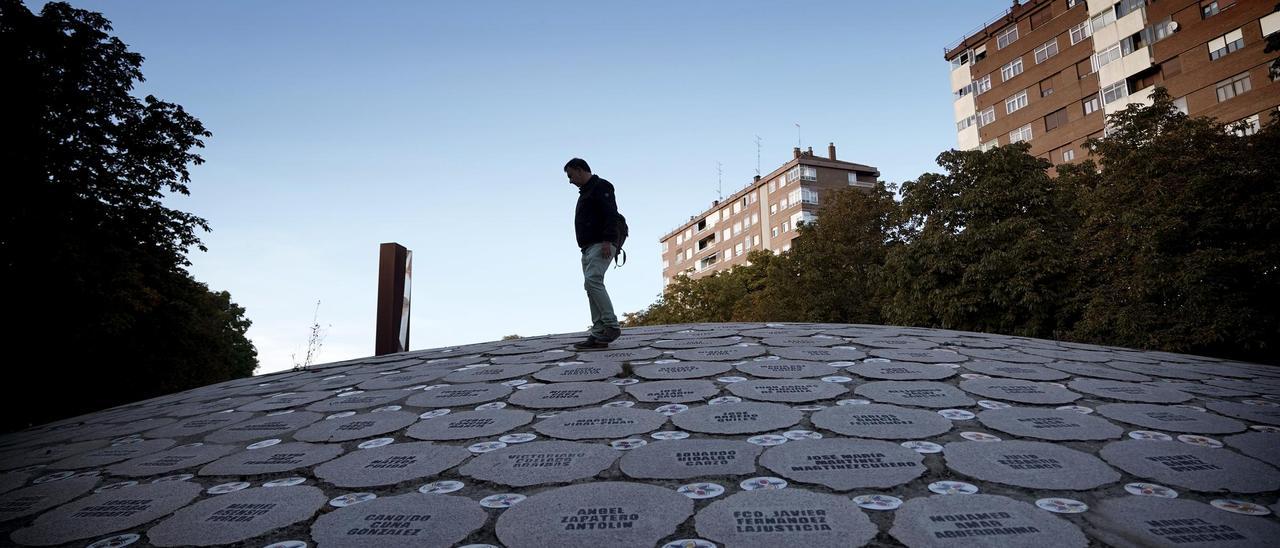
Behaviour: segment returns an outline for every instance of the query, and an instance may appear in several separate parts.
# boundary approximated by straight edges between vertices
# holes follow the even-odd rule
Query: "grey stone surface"
[[[545,351],[496,357],[491,359],[491,362],[498,365],[515,365],[538,364],[559,361],[566,361],[573,358],[575,354],[571,352],[567,352],[563,350],[547,350]]]
[[[298,431],[294,435],[295,439],[308,442],[340,442],[366,438],[380,435],[399,430],[414,423],[418,420],[417,414],[403,411],[390,411],[377,413],[366,413],[317,422]]]
[[[844,370],[866,378],[885,380],[941,380],[956,375],[956,370],[946,366],[929,364],[895,361],[885,362],[866,362],[846,367]]]
[[[1221,387],[1192,381],[1175,381],[1164,380],[1148,383],[1149,386],[1171,389],[1190,394],[1217,397],[1228,397],[1255,396],[1256,392]]]
[[[623,473],[633,478],[644,479],[687,479],[720,476],[744,476],[752,474],[756,469],[756,460],[763,447],[739,440],[703,439],[681,439],[656,442],[628,451],[621,460],[620,467]]]
[[[873,348],[867,350],[873,356],[898,361],[921,363],[957,363],[966,359],[965,355],[961,354],[949,349],[916,350],[906,349],[894,349]]]
[[[131,443],[113,444],[109,446],[75,455],[50,464],[49,469],[67,470],[99,467],[159,452],[173,446],[177,443],[171,439],[154,439]]]
[[[312,412],[296,411],[288,414],[273,416],[263,416],[220,429],[205,436],[205,441],[211,443],[237,443],[256,440],[276,438],[304,427],[323,419],[324,415]]]
[[[1039,509],[1028,503],[997,495],[973,494],[969,495],[936,495],[907,500],[894,514],[893,527],[888,531],[891,536],[910,548],[959,546],[1037,548],[1081,548],[1090,544],[1084,534],[1076,525],[1053,514]]]
[[[1203,548],[1220,546],[1266,548],[1274,547],[1280,536],[1280,525],[1272,519],[1235,514],[1216,509],[1208,504],[1191,500],[1131,496],[1103,500],[1082,516],[1091,527],[1090,533],[1108,546],[1119,548],[1143,548],[1151,546],[1181,546]]]
[[[1252,405],[1234,402],[1212,401],[1205,404],[1208,409],[1228,416],[1253,422],[1274,425],[1280,425],[1280,407]]]
[[[554,440],[516,444],[491,452],[482,454],[468,462],[458,471],[462,474],[475,479],[514,487],[571,482],[593,478],[610,467],[620,457],[620,452],[606,445]]]
[[[648,379],[690,379],[716,376],[728,371],[734,367],[730,364],[725,362],[685,361],[672,363],[652,364],[634,367],[634,372],[636,376]]]
[[[547,382],[570,382],[597,381],[620,375],[623,369],[619,363],[599,361],[594,361],[589,363],[556,367],[547,367],[532,375],[535,379]]]
[[[1091,379],[1078,379],[1067,383],[1071,389],[1108,399],[1137,402],[1152,403],[1179,403],[1192,399],[1191,395],[1176,390],[1143,384],[1107,380]]]
[[[175,447],[156,453],[131,459],[108,467],[107,471],[114,475],[130,477],[139,477],[166,474],[205,464],[239,450],[241,448],[228,445],[206,444],[191,444]]]
[[[461,541],[485,524],[488,515],[476,501],[464,497],[435,494],[414,493],[384,497],[338,509],[323,515],[313,523],[309,533],[319,548],[349,547],[354,548],[411,547],[447,548]]]
[[[765,346],[741,346],[733,345],[708,348],[696,348],[676,351],[672,356],[677,359],[691,361],[734,361],[746,359],[765,354]]]
[[[86,441],[55,443],[38,448],[19,448],[6,452],[0,459],[0,469],[8,470],[61,460],[85,452],[102,448],[110,444],[110,439],[95,439]]]
[[[357,450],[315,467],[314,472],[317,477],[338,487],[353,488],[383,486],[433,476],[460,464],[470,456],[470,452],[461,447],[420,442],[396,443],[380,447]]]
[[[598,351],[581,353],[577,356],[577,360],[591,363],[602,362],[627,362],[653,359],[662,355],[662,351],[657,349],[650,348],[612,349]]]
[[[295,389],[299,392],[330,391],[348,387],[355,386],[365,381],[373,379],[379,376],[373,373],[358,374],[336,373],[328,373],[318,372],[317,377],[323,377],[306,384],[300,385]]]
[[[949,384],[926,381],[876,381],[857,386],[853,391],[859,395],[883,403],[934,408],[965,407],[975,405],[975,401],[958,388]]]
[[[910,350],[924,350],[936,348],[938,344],[931,341],[914,337],[885,337],[865,336],[851,338],[850,342],[860,346],[878,348]]]
[[[619,395],[620,391],[618,387],[607,382],[563,382],[541,386],[519,391],[508,398],[508,402],[514,405],[536,409],[547,409],[579,407],[601,403]]]
[[[339,395],[308,405],[305,410],[327,414],[352,410],[362,410],[398,402],[409,396],[412,392],[399,389],[390,389],[378,391],[365,391],[347,396]]]
[[[768,337],[762,338],[760,342],[766,346],[777,347],[825,347],[845,344],[844,340],[840,338],[818,335],[820,336],[786,336]]]
[[[92,490],[101,480],[97,477],[74,477],[30,486],[10,492],[0,498],[0,523],[35,514],[74,499]]]
[[[381,390],[402,388],[431,383],[449,374],[452,370],[445,368],[438,368],[434,370],[407,370],[393,374],[380,376],[359,384],[358,388],[364,390]]]
[[[833,368],[823,363],[819,362],[792,360],[763,360],[743,363],[735,366],[741,372],[758,377],[767,378],[794,379],[826,376],[833,374]]]
[[[971,360],[960,363],[964,368],[977,373],[994,376],[1036,381],[1052,381],[1064,379],[1071,377],[1068,373],[1039,365],[1009,363],[984,360]]]
[[[678,526],[692,515],[694,501],[672,490],[647,484],[620,482],[604,482],[564,487],[542,492],[503,512],[498,518],[495,529],[499,540],[508,548],[542,548],[550,546],[653,546],[661,539],[675,532]]]
[[[189,418],[145,432],[145,436],[153,438],[178,438],[206,433],[248,420],[254,416],[252,412],[235,411],[228,413],[217,413]]]
[[[534,429],[541,434],[557,438],[573,440],[588,439],[612,439],[650,432],[659,428],[666,423],[667,417],[655,411],[641,409],[616,407],[618,408],[597,408],[571,411],[565,412],[539,422],[534,425]]]
[[[1216,434],[1240,432],[1246,428],[1245,424],[1236,420],[1209,413],[1183,408],[1173,407],[1169,405],[1112,403],[1096,406],[1097,413],[1113,420],[1153,429],[1180,433],[1203,434]]]
[[[1069,490],[1082,490],[1091,489],[1119,481],[1121,475],[1096,457],[1064,446],[1050,443],[1014,440],[990,442],[966,441],[948,443],[943,447],[947,467],[967,476],[987,481],[1034,489]]]
[[[740,492],[713,502],[698,512],[695,518],[695,528],[699,535],[719,543],[728,548],[771,548],[781,546],[801,548],[839,548],[864,546],[877,535],[877,528],[858,506],[846,497],[817,493],[801,489],[788,488],[780,490],[761,490]]]
[[[408,429],[407,435],[415,439],[436,441],[453,440],[461,440],[496,436],[530,423],[534,417],[533,413],[527,411],[511,409],[490,409],[486,410],[459,412],[419,421]]]
[[[848,389],[839,384],[814,380],[784,379],[769,379],[767,380],[755,380],[733,383],[727,386],[728,391],[737,396],[744,398],[761,401],[798,403],[803,402],[810,402],[834,398],[846,393]]]
[[[769,349],[769,353],[785,359],[827,362],[857,360],[866,357],[866,353],[858,349],[841,347],[781,347]]]
[[[87,539],[125,530],[167,515],[191,502],[202,490],[195,482],[175,481],[139,485],[90,495],[40,515],[30,526],[13,532],[10,538],[19,544],[42,546],[56,545],[83,539]]]
[[[1267,463],[1273,466],[1280,467],[1280,433],[1251,431],[1245,433],[1226,437],[1222,440],[1226,445],[1235,449],[1248,456]]]
[[[1099,455],[1113,465],[1131,474],[1160,484],[1178,486],[1205,492],[1229,491],[1239,493],[1258,493],[1280,489],[1280,471],[1264,463],[1228,450],[1198,446],[1172,441],[1127,440],[1109,443],[1100,450]]]
[[[495,382],[529,375],[544,368],[544,364],[532,363],[527,364],[493,365],[458,371],[449,374],[441,380],[446,383],[466,383]],[[566,355],[565,360],[569,359],[570,355]]]
[[[728,346],[740,343],[743,339],[738,336],[730,336],[728,337],[695,338],[668,340],[659,340],[650,344],[653,348],[669,350],[680,350],[722,346]]]
[[[974,379],[964,380],[959,383],[960,388],[968,392],[988,398],[1022,403],[1047,405],[1052,404],[1058,405],[1070,403],[1080,398],[1080,394],[1071,391],[1057,386],[1045,383],[1018,379],[1007,379],[991,378],[989,379]]]
[[[330,460],[342,454],[343,448],[336,444],[315,444],[298,442],[281,444],[259,449],[241,451],[208,464],[201,468],[197,475],[204,476],[256,475],[280,473],[305,467],[310,467]]]
[[[921,454],[895,443],[875,440],[858,440],[835,438],[797,440],[768,448],[759,459],[760,464],[782,477],[805,483],[820,484],[835,490],[846,491],[857,488],[886,488],[904,484],[920,476],[926,471]]]
[[[437,408],[473,405],[505,398],[513,392],[513,388],[497,383],[469,383],[435,388],[431,390],[416,392],[406,400],[404,404],[415,407]]]
[[[852,437],[883,439],[921,439],[942,434],[951,430],[952,422],[932,411],[881,404],[867,404],[863,405],[844,405],[831,407],[818,411],[810,417],[816,427]]]
[[[642,382],[624,387],[625,391],[638,401],[650,402],[685,403],[705,400],[719,393],[719,388],[713,382],[704,380],[669,380],[665,381]]]
[[[1112,361],[1107,363],[1110,368],[1156,377],[1189,380],[1200,380],[1209,379],[1210,376],[1197,373],[1180,368],[1168,363],[1139,363],[1123,361]]]
[[[333,391],[321,391],[319,392],[298,392],[260,398],[254,402],[240,406],[238,409],[242,411],[258,412],[273,411],[301,406],[326,399],[334,395]]]
[[[1151,377],[1137,373],[1113,368],[1105,365],[1080,363],[1076,362],[1060,362],[1043,363],[1043,367],[1055,369],[1075,375],[1129,382],[1138,382],[1151,381]]]
[[[328,501],[323,492],[315,486],[297,486],[247,489],[204,500],[180,510],[147,531],[147,539],[155,546],[208,546],[226,544],[248,540],[311,518]]]
[[[1055,359],[1013,349],[996,349],[974,348],[965,347],[957,349],[960,353],[974,358],[1012,363],[1035,364],[1049,363]]]
[[[739,402],[693,407],[685,412],[673,416],[672,421],[678,428],[696,432],[719,434],[733,434],[756,433],[790,427],[800,422],[804,413],[787,406],[773,403]]]
[[[1118,438],[1124,434],[1124,429],[1100,417],[1078,413],[1070,410],[1018,407],[986,410],[978,413],[977,418],[984,426],[1015,436],[1055,441],[1078,440],[1105,440]]]

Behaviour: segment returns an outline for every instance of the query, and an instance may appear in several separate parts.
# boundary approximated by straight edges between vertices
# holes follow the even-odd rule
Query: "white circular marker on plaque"
[[[972,494],[977,493],[978,489],[975,485],[964,482],[952,481],[939,481],[928,484],[928,489],[932,492],[943,495]]]
[[[213,495],[217,495],[229,493],[245,489],[251,486],[251,484],[247,482],[231,482],[213,486],[206,490],[207,493]]]
[[[376,494],[365,492],[359,493],[352,493],[335,497],[329,501],[329,505],[336,507],[341,508],[368,501],[377,498]]]
[[[286,487],[298,485],[305,483],[306,478],[300,477],[290,477],[264,482],[263,487],[273,488],[276,487]]]
[[[449,409],[437,409],[431,411],[425,412],[419,415],[419,419],[429,419],[446,415],[452,411]]]
[[[1261,516],[1270,514],[1271,512],[1267,507],[1250,502],[1233,499],[1215,499],[1209,503],[1214,507],[1226,511],[1239,514],[1254,516]]]
[[[744,480],[740,483],[740,487],[744,490],[766,490],[783,489],[787,487],[788,483],[786,480],[775,477],[761,476],[763,477],[755,477]]]
[[[273,446],[279,444],[282,440],[273,438],[271,439],[264,440],[251,444],[245,448],[249,450],[253,450],[260,449]]]
[[[780,445],[787,442],[788,438],[784,436],[772,434],[765,434],[750,437],[746,440],[754,445],[769,446]]]
[[[1128,483],[1123,487],[1129,494],[1137,496],[1149,496],[1163,498],[1177,498],[1178,494],[1175,490],[1161,485],[1150,483],[1136,482],[1138,483]]]
[[[498,494],[488,496],[480,500],[480,505],[487,508],[497,508],[501,509],[508,508],[525,500],[527,497],[524,495],[512,493]]]
[[[1064,498],[1043,498],[1035,501],[1035,505],[1044,510],[1055,513],[1062,513],[1067,514],[1082,513],[1088,510],[1088,505],[1080,501]]]
[[[525,443],[537,439],[537,435],[529,433],[518,433],[514,434],[510,434],[499,437],[500,442],[511,444],[512,443]]]
[[[678,488],[677,492],[692,499],[702,499],[713,498],[722,494],[725,492],[725,488],[719,484],[706,482],[700,482],[683,485]]]
[[[944,449],[941,445],[932,442],[915,440],[917,441],[908,441],[900,443],[901,446],[911,449],[919,453],[926,454],[940,453]]]
[[[386,446],[395,442],[394,438],[376,438],[360,443],[358,446],[359,449],[368,449]]]
[[[853,502],[863,509],[883,511],[895,510],[903,504],[902,500],[893,496],[877,494],[868,494],[853,497]]]
[[[1128,435],[1131,439],[1138,440],[1168,441],[1172,441],[1173,438],[1167,434],[1153,431],[1135,430],[1128,433]]]
[[[466,485],[462,482],[453,480],[441,480],[425,484],[418,489],[418,492],[425,494],[445,494],[454,492],[462,489]]]

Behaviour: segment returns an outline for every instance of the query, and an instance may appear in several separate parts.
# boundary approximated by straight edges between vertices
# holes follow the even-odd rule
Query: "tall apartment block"
[[[943,51],[950,65],[959,148],[973,150],[1029,140],[1031,153],[1059,164],[1084,157],[1084,140],[1105,135],[1105,116],[1134,103],[1149,104],[1156,85],[1164,86],[1185,114],[1213,117],[1224,123],[1248,122],[1253,132],[1280,103],[1280,86],[1269,76],[1269,64],[1278,54],[1264,54],[1265,36],[1280,29],[1280,13],[1273,12],[1277,0],[1028,0],[1020,4],[1016,0],[1011,8]]]
[[[836,159],[836,147],[831,143],[826,158],[815,156],[812,149],[793,148],[793,159],[765,176],[755,176],[753,182],[725,199],[712,202],[711,207],[665,235],[659,240],[662,250],[664,288],[679,273],[684,272],[695,278],[725,270],[746,262],[746,253],[759,249],[777,253],[789,250],[798,225],[815,219],[825,194],[835,189],[848,187],[873,188],[881,175],[877,168]]]

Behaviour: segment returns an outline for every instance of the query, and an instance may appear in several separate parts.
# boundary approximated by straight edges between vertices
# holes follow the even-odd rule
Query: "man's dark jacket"
[[[580,193],[575,210],[575,229],[577,242],[580,248],[584,250],[591,245],[602,242],[616,242],[618,237],[617,222],[617,208],[613,184],[593,174],[589,181],[579,188]]]

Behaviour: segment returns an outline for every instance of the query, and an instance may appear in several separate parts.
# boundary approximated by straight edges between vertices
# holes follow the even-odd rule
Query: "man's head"
[[[591,179],[592,175],[591,170],[586,161],[580,158],[573,158],[565,164],[564,170],[570,182],[575,185],[581,186]]]

